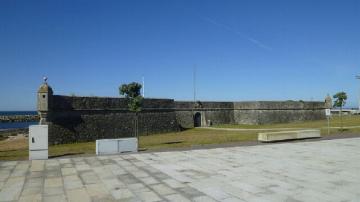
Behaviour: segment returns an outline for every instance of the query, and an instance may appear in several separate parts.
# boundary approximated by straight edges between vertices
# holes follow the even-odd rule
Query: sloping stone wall
[[[158,133],[172,132],[194,127],[194,115],[199,112],[201,116],[201,125],[205,126],[210,123],[214,125],[221,124],[261,124],[324,119],[324,102],[296,102],[292,101],[280,102],[261,101],[249,102],[197,102],[175,101],[171,99],[144,99],[142,110],[138,115],[139,135],[148,135]],[[132,137],[134,134],[134,121],[136,117],[134,113],[128,111],[127,100],[123,98],[89,97],[82,97],[54,95],[50,99],[47,121],[49,125],[49,144],[58,144],[98,140],[99,139],[109,138]]]
[[[194,127],[193,115],[199,111],[205,120],[204,126],[210,122],[212,125],[223,124],[259,124],[282,123],[312,120],[326,119],[324,110],[325,108],[324,102],[313,102],[291,101],[260,101],[238,102],[203,102],[197,103],[191,102],[175,101],[177,120],[182,128],[190,128]],[[192,108],[191,106],[196,106]]]
[[[135,113],[128,111],[127,104],[127,99],[121,98],[79,97],[54,95],[53,97],[48,119],[49,125],[49,144],[60,144],[87,141],[108,138],[133,137],[134,133],[134,122],[136,118]],[[176,115],[174,109],[174,101],[170,99],[143,99],[143,110],[138,113],[138,118],[139,134],[144,135],[159,133],[178,131],[180,129],[176,119]]]
[[[302,121],[309,120],[315,120],[326,119],[324,110],[325,108],[324,102],[312,102],[290,101],[254,101],[252,102],[234,102],[234,122],[237,124],[261,124],[282,123]]]

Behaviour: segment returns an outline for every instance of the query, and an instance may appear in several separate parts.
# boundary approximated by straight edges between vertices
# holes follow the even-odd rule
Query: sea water
[[[36,125],[39,123],[37,122],[0,122],[0,130],[14,129],[21,128],[27,128],[31,125]],[[38,113],[35,111],[0,111],[0,116],[17,115],[35,115]]]
[[[0,111],[0,116],[15,115],[37,115],[37,111]]]

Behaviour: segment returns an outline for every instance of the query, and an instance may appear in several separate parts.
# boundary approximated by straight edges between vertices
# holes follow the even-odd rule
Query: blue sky
[[[118,96],[118,86],[122,83],[138,81],[144,76],[146,96],[160,98],[173,98],[177,100],[193,100],[193,70],[196,66],[196,79],[197,99],[202,100],[236,101],[255,100],[323,100],[327,93],[334,94],[339,91],[347,91],[349,99],[347,106],[357,106],[360,87],[360,81],[355,79],[355,75],[360,74],[360,0],[334,1],[222,1],[218,0],[200,1],[195,0],[111,1],[85,1],[74,0],[52,1],[30,1],[0,0],[0,110],[31,110],[36,108],[36,91],[45,75],[49,77],[49,83],[53,87],[55,94],[76,95]]]

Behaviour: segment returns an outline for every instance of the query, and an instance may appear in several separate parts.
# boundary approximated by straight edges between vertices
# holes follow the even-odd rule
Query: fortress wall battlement
[[[142,110],[137,116],[140,135],[146,135],[178,131],[196,126],[204,126],[222,124],[262,124],[324,119],[325,117],[324,110],[325,106],[323,102],[283,101],[262,101],[240,102],[215,102],[207,101],[203,102],[179,101],[175,101],[172,99],[151,99],[147,98],[143,99]],[[131,137],[134,133],[134,122],[136,115],[128,110],[128,101],[124,98],[96,97],[85,97],[56,95],[42,91],[38,98],[39,114],[49,127],[49,144],[58,144],[89,141],[99,139],[110,138]]]

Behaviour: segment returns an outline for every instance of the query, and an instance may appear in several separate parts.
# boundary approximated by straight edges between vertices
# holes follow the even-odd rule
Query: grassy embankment
[[[140,148],[147,148],[148,150],[157,149],[174,148],[189,147],[199,145],[229,143],[236,142],[255,141],[257,138],[257,133],[260,132],[255,130],[245,131],[230,131],[222,130],[200,129],[196,128],[179,132],[153,135],[140,137]],[[0,160],[23,160],[28,158],[28,145],[26,137],[12,140],[6,140],[0,141]],[[327,135],[327,120],[321,120],[319,121],[311,121],[295,123],[259,125],[225,125],[213,126],[217,128],[264,129],[289,128],[320,128],[323,136]],[[54,157],[82,154],[95,154],[95,142],[86,142],[84,143],[68,144],[53,146],[49,146],[49,156]],[[330,129],[331,134],[342,133],[360,133],[360,128],[352,128],[346,129],[346,127],[360,126],[360,116],[343,116],[343,123],[345,130],[341,131],[337,128]],[[331,127],[340,127],[340,120],[338,116],[334,116],[331,121]]]

